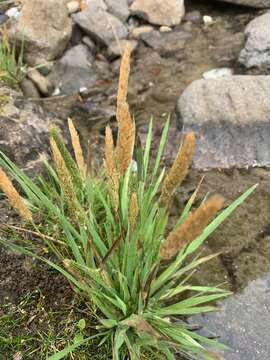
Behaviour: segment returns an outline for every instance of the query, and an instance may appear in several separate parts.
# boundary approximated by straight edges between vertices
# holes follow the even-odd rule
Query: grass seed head
[[[185,221],[169,234],[163,245],[161,249],[161,256],[165,259],[169,259],[176,255],[182,248],[194,240],[198,236],[202,233],[205,228],[216,215],[219,210],[223,207],[224,201],[223,197],[219,195],[214,195],[210,198],[202,205],[192,213],[189,214]]]
[[[169,172],[164,181],[162,188],[161,199],[161,203],[166,206],[169,202],[177,188],[182,182],[185,178],[188,172],[189,167],[192,161],[195,149],[196,141],[195,133],[191,132],[186,135],[182,145],[180,147],[176,158]]]
[[[128,85],[130,70],[130,62],[131,50],[131,46],[128,42],[124,50],[121,63],[119,79],[118,91],[117,100],[117,107],[124,102],[126,102],[128,89]]]
[[[23,219],[30,221],[32,220],[32,214],[28,207],[25,204],[22,198],[17,191],[13,185],[11,181],[4,171],[0,168],[0,187],[7,197],[10,203],[19,213]]]
[[[129,212],[129,221],[132,229],[134,229],[139,212],[138,202],[137,195],[134,191],[131,196]]]
[[[86,167],[80,142],[79,136],[75,127],[73,123],[72,119],[68,118],[68,124],[69,130],[71,137],[72,144],[76,160],[80,173],[83,179],[87,178],[86,177]]]

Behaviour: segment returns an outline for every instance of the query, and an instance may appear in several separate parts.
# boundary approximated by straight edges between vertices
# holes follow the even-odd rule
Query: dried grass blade
[[[119,175],[116,167],[115,156],[114,142],[113,141],[112,131],[110,127],[106,127],[105,138],[105,165],[107,172],[107,173],[109,180],[110,191],[113,204],[115,212],[116,210],[117,212],[119,205]]]
[[[169,234],[162,247],[160,253],[162,258],[169,259],[176,255],[182,248],[194,240],[198,236],[202,233],[204,229],[216,215],[219,210],[223,207],[224,201],[223,197],[219,195],[214,195],[205,202],[205,203],[192,213],[189,214],[185,221]]]
[[[11,181],[4,171],[0,168],[0,187],[7,197],[10,203],[19,213],[22,218],[26,220],[31,221],[32,219],[32,214],[30,210],[25,204],[22,197],[19,194],[13,185]]]
[[[80,141],[78,133],[71,118],[68,118],[68,125],[72,143],[73,148],[77,164],[81,175],[83,180],[85,180],[86,176],[86,167],[84,159]]]

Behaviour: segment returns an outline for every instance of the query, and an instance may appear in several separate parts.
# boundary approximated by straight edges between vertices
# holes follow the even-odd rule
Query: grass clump
[[[20,51],[18,55],[16,49],[16,44],[11,44],[8,37],[5,27],[1,32],[0,37],[0,81],[1,81],[13,87],[18,86],[22,80],[26,77],[27,71],[26,65],[23,62],[23,44]]]
[[[55,129],[51,130],[51,144],[54,166],[47,165],[49,180],[41,179],[38,184],[31,180],[1,152],[0,165],[14,177],[24,192],[26,205],[32,216],[24,216],[27,228],[42,240],[20,245],[0,239],[1,243],[30,256],[34,256],[48,264],[65,276],[90,313],[95,315],[97,322],[95,334],[85,335],[48,359],[53,360],[60,359],[81,346],[87,346],[94,336],[99,338],[99,346],[106,346],[110,349],[106,359],[120,360],[159,359],[175,359],[176,352],[186,359],[218,359],[207,347],[225,347],[216,341],[199,335],[185,320],[188,315],[216,311],[215,301],[228,296],[230,292],[219,287],[196,286],[191,284],[191,276],[196,267],[218,255],[198,257],[198,249],[207,238],[254,190],[255,186],[249,189],[227,208],[223,210],[223,198],[214,194],[193,212],[192,208],[196,192],[187,204],[174,227],[168,230],[169,205],[177,187],[185,177],[195,149],[195,135],[191,133],[186,135],[171,170],[160,169],[162,155],[166,144],[169,122],[165,125],[152,171],[149,165],[151,152],[152,126],[151,122],[144,149],[134,149],[135,126],[126,101],[130,51],[126,48],[122,62],[117,103],[118,138],[115,145],[110,127],[106,128],[104,166],[98,169],[88,169],[83,157],[77,133],[70,119],[69,125],[76,162],[72,157]],[[44,256],[44,244],[50,252],[51,257]],[[94,355],[89,352],[89,360]],[[17,210],[23,215],[18,205]]]

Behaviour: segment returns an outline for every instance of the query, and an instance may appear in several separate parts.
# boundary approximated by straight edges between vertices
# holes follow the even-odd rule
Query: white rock
[[[212,17],[208,15],[204,15],[203,17],[203,21],[205,25],[212,25],[214,22]]]
[[[213,69],[204,73],[203,76],[204,79],[214,79],[226,77],[229,77],[233,75],[233,70],[230,68],[215,68],[217,69]]]
[[[161,31],[159,32],[168,32],[172,31],[172,28],[167,26],[161,26],[159,30]]]
[[[17,7],[13,7],[9,9],[8,9],[5,14],[10,18],[17,18],[20,14],[20,13]]]
[[[69,1],[67,5],[68,11],[69,15],[70,14],[80,11],[80,5],[79,1],[71,1],[70,2]]]

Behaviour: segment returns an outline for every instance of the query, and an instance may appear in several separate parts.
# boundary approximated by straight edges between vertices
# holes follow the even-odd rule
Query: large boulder
[[[116,40],[117,38],[120,39],[127,37],[128,31],[126,27],[118,18],[111,14],[107,10],[107,5],[101,0],[88,0],[86,9],[78,13],[72,15],[73,20],[96,42],[104,46],[109,46],[111,42]]]
[[[132,4],[130,8],[132,14],[141,17],[147,21],[153,24],[160,25],[174,26],[180,24],[181,21],[185,14],[184,0],[135,0]]]
[[[52,115],[47,112],[43,111],[41,107],[34,103],[24,98],[17,92],[5,87],[1,86],[0,91],[0,150],[3,152],[21,168],[26,171],[29,175],[38,175],[43,167],[43,158],[49,157],[49,125],[54,124],[60,128],[62,127],[62,121],[57,119]]]
[[[270,0],[220,0],[218,1],[226,2],[234,4],[247,6],[257,8],[266,8],[270,7]]]
[[[65,0],[35,0],[25,0],[19,17],[10,21],[8,25],[8,34],[10,38],[14,40],[16,44],[21,43],[25,50],[25,60],[30,66],[35,66],[43,62],[53,60],[62,54],[70,39],[72,31],[72,23],[68,16],[68,12]]]
[[[195,167],[203,169],[212,168],[229,168],[233,167],[242,168],[252,166],[270,166],[270,76],[232,76],[226,78],[198,80],[189,85],[180,98],[177,105],[178,125],[185,132],[194,130],[197,135],[197,149],[194,160]]]
[[[245,30],[246,42],[244,49],[241,52],[239,58],[239,62],[243,64],[247,68],[252,68],[254,67],[263,70],[270,68],[270,12],[263,15],[256,18],[249,23]]]

